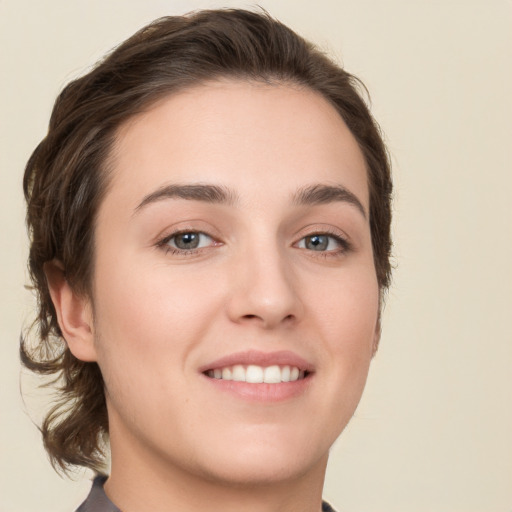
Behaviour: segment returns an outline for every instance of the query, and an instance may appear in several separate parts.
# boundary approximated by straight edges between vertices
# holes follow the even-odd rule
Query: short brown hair
[[[25,167],[24,185],[30,241],[29,270],[38,299],[37,346],[30,348],[26,338],[21,341],[21,360],[30,370],[59,378],[59,401],[46,417],[41,428],[45,446],[54,467],[65,470],[75,465],[101,470],[104,457],[102,439],[109,432],[103,380],[97,363],[79,361],[72,355],[63,339],[49,291],[44,269],[45,263],[56,259],[62,263],[68,281],[75,291],[91,297],[93,266],[95,217],[109,184],[108,159],[117,129],[122,123],[165,95],[221,77],[277,83],[292,83],[318,92],[334,106],[356,139],[366,160],[370,199],[370,224],[376,273],[381,292],[388,288],[391,272],[390,261],[391,183],[389,159],[379,130],[359,92],[363,86],[357,79],[335,64],[311,44],[265,13],[230,9],[201,11],[185,16],[161,18],[142,29],[119,46],[88,73],[67,85],[56,100],[47,135],[36,148]]]

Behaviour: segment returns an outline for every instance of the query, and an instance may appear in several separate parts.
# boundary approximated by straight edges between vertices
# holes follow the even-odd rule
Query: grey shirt
[[[122,512],[119,508],[111,502],[104,492],[103,485],[107,478],[107,476],[101,475],[94,479],[92,488],[87,498],[75,512]],[[322,512],[335,512],[329,504],[325,500],[322,504]]]
[[[90,493],[86,499],[76,511],[77,512],[121,512],[119,508],[114,505],[107,496],[103,488],[104,483],[108,477],[104,475],[100,475],[95,478]]]

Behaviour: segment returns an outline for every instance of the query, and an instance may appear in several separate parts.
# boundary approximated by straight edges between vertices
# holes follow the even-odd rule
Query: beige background
[[[356,416],[333,450],[324,494],[343,512],[512,512],[512,2],[508,0],[364,0],[262,0],[259,4],[342,60],[348,69],[363,78],[372,93],[374,111],[385,132],[393,158],[396,187],[395,250],[397,268],[384,319],[384,333],[364,397]],[[105,0],[0,0],[0,120],[0,232],[1,418],[0,447],[0,512],[70,512],[88,491],[89,482],[78,474],[76,483],[61,479],[50,468],[31,418],[39,418],[41,397],[28,378],[21,379],[26,392],[26,406],[21,402],[17,342],[22,322],[30,318],[32,299],[24,289],[26,249],[21,182],[23,164],[44,133],[52,103],[60,88],[114,45],[157,16],[209,6],[251,6],[240,1]]]

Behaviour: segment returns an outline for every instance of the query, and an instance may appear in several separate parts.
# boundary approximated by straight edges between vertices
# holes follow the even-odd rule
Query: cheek
[[[379,290],[376,276],[371,267],[364,266],[359,269],[348,269],[337,276],[323,282],[321,286],[311,287],[311,305],[314,309],[318,325],[327,331],[332,350],[351,350],[364,352],[367,347],[371,348],[375,335],[379,313]]]
[[[95,296],[98,308],[108,320],[111,327],[130,332],[142,330],[148,333],[147,339],[158,333],[165,336],[173,335],[188,323],[190,329],[189,317],[195,317],[202,310],[207,314],[208,305],[212,298],[211,294],[204,295],[204,281],[200,275],[194,276],[189,273],[169,269],[161,264],[157,265],[135,260],[125,262],[120,261],[116,264],[102,266],[112,268],[108,273],[100,271],[97,276],[97,282],[102,284],[97,289]]]
[[[103,375],[111,408],[125,418],[131,418],[133,410],[143,410],[152,418],[160,418],[168,401],[173,402],[175,411],[187,406],[184,402],[187,373],[183,379],[185,366],[190,354],[202,338],[202,334],[215,311],[215,297],[204,293],[202,283],[184,276],[179,278],[164,269],[141,264],[128,265],[119,260],[114,267],[103,265],[96,276],[98,285],[95,300],[95,336],[99,365]],[[151,401],[146,400],[149,395],[153,397]],[[110,272],[101,271],[110,267]]]
[[[211,282],[199,273],[195,276],[182,272],[143,263],[117,261],[115,265],[98,265],[97,283],[101,283],[95,294],[95,309],[97,313],[95,321],[99,363],[106,372],[112,375],[119,373],[119,368],[136,370],[141,380],[144,372],[155,375],[161,367],[163,372],[184,361],[202,337],[203,332],[218,313],[218,304],[222,302],[211,286],[205,294],[205,283]]]
[[[325,341],[322,348],[326,351],[324,359],[328,367],[327,374],[331,376],[332,394],[343,401],[352,403],[355,408],[364,387],[378,334],[379,302],[379,290],[375,274],[367,269],[358,273],[348,273],[336,280],[331,280],[322,294],[317,293],[312,302],[315,306],[314,314],[315,322]]]

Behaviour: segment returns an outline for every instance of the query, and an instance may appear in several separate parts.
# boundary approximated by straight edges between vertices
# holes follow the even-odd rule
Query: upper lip
[[[273,365],[285,366],[285,365],[297,367],[301,370],[309,372],[313,371],[313,365],[298,355],[291,351],[286,350],[270,352],[262,352],[254,350],[248,350],[231,354],[220,358],[200,367],[198,371],[204,372],[218,368],[222,368],[239,364],[242,365],[253,365],[265,367]]]

